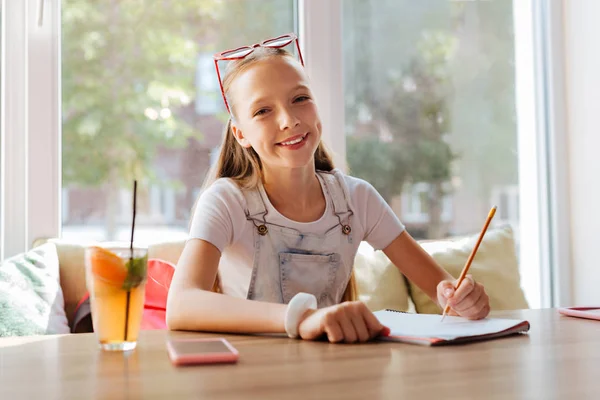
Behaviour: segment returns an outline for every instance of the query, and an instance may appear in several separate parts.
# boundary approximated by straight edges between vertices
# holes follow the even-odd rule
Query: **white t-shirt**
[[[246,298],[253,267],[254,255],[254,232],[256,228],[252,221],[246,219],[245,211],[247,207],[245,198],[241,190],[233,180],[221,177],[202,193],[196,205],[190,229],[190,239],[202,239],[216,246],[222,253],[219,267],[222,293],[237,297]],[[342,175],[348,190],[350,207],[354,214],[352,218],[352,233],[355,239],[367,241],[374,249],[385,249],[405,228],[389,206],[371,184],[359,178]],[[292,221],[281,214],[273,207],[268,198],[264,198],[267,214],[267,222],[295,229],[301,232],[316,234],[323,234],[330,228],[340,222],[333,212],[333,206],[330,198],[326,195],[326,210],[317,221],[306,223]],[[319,177],[322,189],[326,193],[323,180]]]

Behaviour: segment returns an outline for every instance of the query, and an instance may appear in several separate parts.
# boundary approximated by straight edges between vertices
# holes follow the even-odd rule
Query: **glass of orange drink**
[[[123,245],[115,244],[103,246],[91,246],[86,249],[85,263],[87,288],[90,294],[90,303],[94,332],[103,350],[126,351],[135,349],[141,324],[145,294],[148,254],[147,248],[136,246],[131,249],[128,243]]]

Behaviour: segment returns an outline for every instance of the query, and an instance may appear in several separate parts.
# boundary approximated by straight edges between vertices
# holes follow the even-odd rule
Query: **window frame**
[[[561,307],[571,305],[574,297],[571,285],[571,229],[569,200],[568,155],[567,108],[565,80],[565,62],[563,4],[559,1],[534,0],[534,32],[537,41],[534,47],[539,59],[536,67],[539,92],[536,100],[540,113],[538,118],[540,122],[538,133],[541,142],[538,149],[545,173],[538,178],[544,186],[544,191],[540,195],[542,207],[542,243],[544,250],[542,254],[545,258],[540,265],[549,267],[541,269],[542,283],[545,287],[542,297],[543,307]]]
[[[60,114],[60,28],[59,23],[60,1],[24,0],[24,1],[3,1],[3,14],[5,30],[3,37],[2,76],[3,97],[2,106],[2,147],[0,233],[0,257],[3,259],[27,250],[37,238],[60,237],[61,224],[60,218],[61,171],[60,166],[61,145]]]
[[[26,159],[27,139],[26,135],[16,135],[12,132],[26,132],[26,71],[23,67],[26,62],[26,44],[27,36],[24,27],[27,10],[25,2],[11,2],[3,1],[2,25],[3,29],[2,40],[2,71],[1,132],[1,159],[0,198],[0,256],[4,259],[5,255],[11,255],[22,249],[26,243],[27,225],[26,212],[27,200],[24,196],[26,192]]]
[[[60,0],[3,1],[2,100],[1,106],[0,203],[0,259],[28,250],[35,239],[61,236],[61,62]],[[539,288],[539,299],[529,299],[532,307],[565,304],[571,299],[570,284],[569,213],[566,207],[568,196],[565,113],[562,60],[563,56],[560,4],[538,0],[513,1],[516,42],[517,95],[519,150],[519,212],[521,216],[520,262],[535,273],[524,284]],[[343,30],[342,0],[297,0],[299,38],[322,118],[325,141],[333,152],[338,168],[346,170],[346,146],[343,83]]]
[[[298,0],[298,17],[299,30],[298,34],[307,72],[311,80],[311,86],[318,105],[323,128],[323,139],[333,153],[335,165],[343,171],[347,171],[346,156],[346,139],[344,130],[345,122],[344,104],[340,99],[344,99],[343,61],[342,0]]]

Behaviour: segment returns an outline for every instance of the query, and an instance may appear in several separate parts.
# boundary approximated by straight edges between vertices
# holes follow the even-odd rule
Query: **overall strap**
[[[323,172],[321,175],[325,183],[326,188],[332,200],[334,209],[334,213],[338,219],[343,234],[348,236],[349,241],[351,241],[351,235],[352,229],[350,225],[350,216],[354,214],[349,205],[347,193],[345,189],[345,184],[341,175],[338,170],[334,170],[331,172]]]
[[[342,216],[351,212],[344,187],[341,181],[344,178],[335,170],[331,172],[319,172],[325,183],[326,188],[332,200],[334,208],[334,214]]]
[[[264,223],[267,212],[264,202],[261,196],[259,188],[248,190],[243,190],[242,192],[246,200],[247,205],[247,209],[245,210],[246,218],[249,220],[255,220]]]

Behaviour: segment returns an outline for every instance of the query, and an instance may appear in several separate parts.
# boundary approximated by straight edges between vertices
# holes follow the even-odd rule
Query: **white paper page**
[[[472,336],[494,333],[506,330],[515,326],[524,321],[511,319],[486,319],[474,321],[459,317],[450,316],[446,316],[442,323],[442,315],[402,313],[382,310],[374,312],[374,314],[382,324],[390,328],[392,336],[404,336],[424,338],[437,338],[451,340],[459,337]]]

